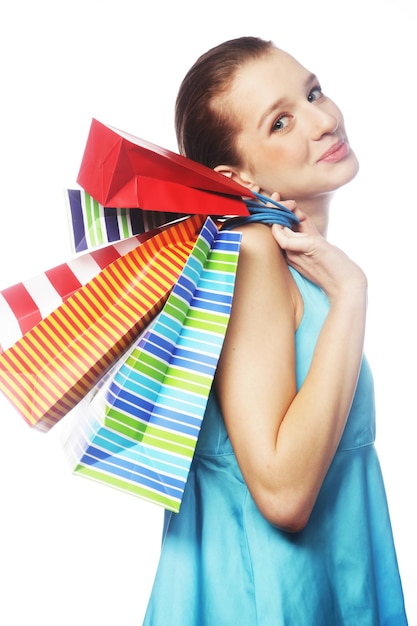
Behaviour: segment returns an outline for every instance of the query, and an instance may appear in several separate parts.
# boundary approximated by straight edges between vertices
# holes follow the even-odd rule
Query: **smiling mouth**
[[[319,158],[318,162],[323,162],[334,163],[339,161],[345,158],[349,152],[349,146],[345,141],[341,140],[335,144],[329,149]]]

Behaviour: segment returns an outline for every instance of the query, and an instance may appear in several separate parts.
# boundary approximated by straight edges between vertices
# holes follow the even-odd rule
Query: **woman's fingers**
[[[287,252],[291,251],[294,252],[305,253],[309,251],[313,244],[312,238],[308,233],[302,232],[295,232],[291,229],[274,223],[272,226],[272,233],[275,240],[282,249]]]

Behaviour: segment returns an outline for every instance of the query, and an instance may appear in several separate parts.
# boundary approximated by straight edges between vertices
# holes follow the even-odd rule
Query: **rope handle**
[[[268,197],[253,191],[257,199],[243,199],[246,205],[250,214],[249,216],[244,216],[227,219],[222,226],[222,230],[229,230],[248,223],[257,222],[268,224],[278,224],[293,229],[299,224],[299,219],[288,209],[282,204]],[[264,206],[271,203],[274,206]]]

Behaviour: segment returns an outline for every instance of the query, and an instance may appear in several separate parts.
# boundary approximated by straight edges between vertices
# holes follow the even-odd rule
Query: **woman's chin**
[[[358,173],[360,168],[358,159],[357,158],[353,151],[350,151],[348,156],[343,161],[338,164],[339,168],[335,180],[334,191],[341,187],[343,187],[354,179]]]

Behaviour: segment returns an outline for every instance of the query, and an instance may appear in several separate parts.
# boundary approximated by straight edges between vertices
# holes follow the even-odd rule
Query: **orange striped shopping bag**
[[[179,222],[164,230],[113,262],[35,326],[0,356],[0,389],[12,403],[28,424],[42,431],[47,431],[76,405],[97,383],[161,309],[178,278],[196,240],[205,217],[196,215]]]
[[[161,226],[160,228],[121,240],[76,256],[68,261],[45,271],[41,274],[37,275],[8,287],[0,291],[0,353],[9,348],[44,318],[51,313],[75,292],[87,283],[118,258],[126,254],[139,245],[155,235],[167,226]]]

